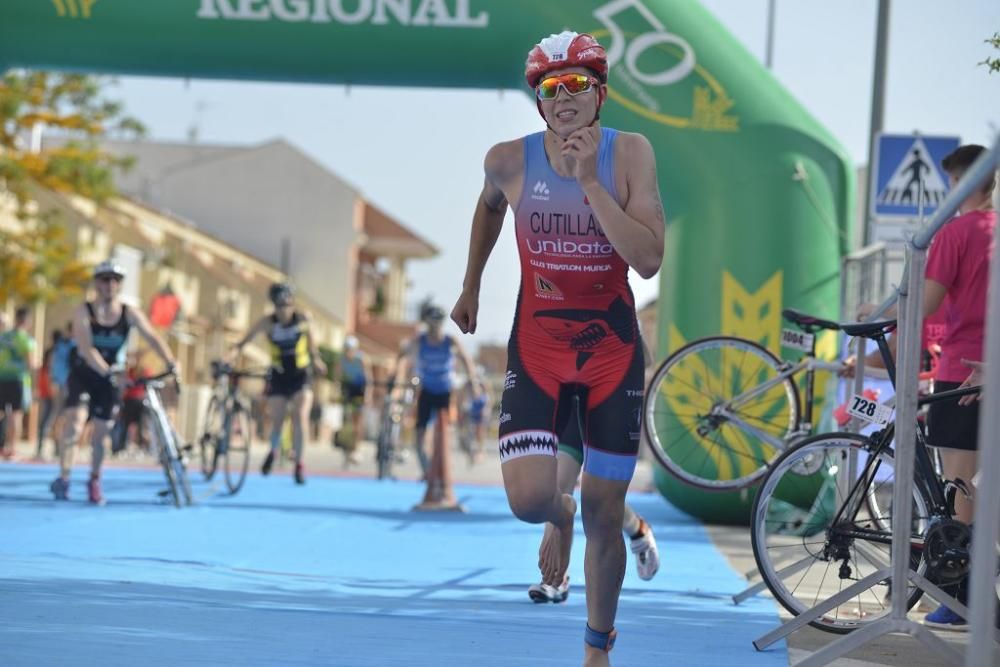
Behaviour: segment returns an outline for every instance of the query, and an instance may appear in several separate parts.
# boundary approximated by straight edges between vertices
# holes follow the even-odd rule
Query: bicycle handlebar
[[[129,386],[147,386],[151,384],[158,383],[169,378],[173,377],[179,386],[179,380],[176,376],[176,369],[170,368],[164,372],[154,376],[136,378],[129,380],[126,384]]]
[[[270,370],[240,370],[233,368],[233,366],[225,362],[215,360],[211,362],[212,375],[213,379],[217,379],[223,376],[229,376],[235,379],[245,378],[266,379],[270,378]]]
[[[926,404],[960,398],[964,396],[979,394],[982,388],[980,385],[957,388],[952,390],[944,391],[919,397],[918,400],[918,406],[922,406]]]

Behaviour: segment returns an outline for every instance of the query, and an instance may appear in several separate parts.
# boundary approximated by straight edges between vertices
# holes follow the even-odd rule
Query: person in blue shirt
[[[350,418],[352,426],[351,437],[347,439],[338,439],[336,443],[344,449],[345,465],[359,464],[357,449],[363,422],[363,410],[369,399],[369,379],[371,375],[368,361],[361,352],[358,339],[349,335],[345,339],[342,353],[338,361],[342,400],[344,407],[345,419]]]
[[[418,452],[423,450],[425,433],[431,422],[435,422],[432,454],[429,466],[425,471],[427,485],[423,499],[413,510],[437,510],[464,511],[454,496],[450,467],[449,431],[453,420],[451,402],[456,360],[460,360],[470,381],[481,386],[475,366],[458,340],[443,331],[445,312],[438,306],[429,306],[422,315],[427,330],[408,342],[403,349],[395,377],[394,387],[402,386],[401,380],[417,375],[420,383],[417,404],[416,443]]]

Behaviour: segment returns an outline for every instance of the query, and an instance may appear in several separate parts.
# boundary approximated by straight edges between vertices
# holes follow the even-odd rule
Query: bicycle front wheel
[[[791,377],[781,377],[782,362],[761,345],[742,338],[719,336],[699,339],[678,349],[663,362],[651,380],[644,401],[644,426],[652,452],[662,467],[683,482],[705,490],[728,491],[741,489],[756,482],[784,449],[784,443],[797,426],[800,412],[798,391]],[[764,387],[767,382],[770,386],[756,394],[748,395],[755,387]]]
[[[879,570],[890,566],[892,508],[886,505],[874,516],[868,498],[891,492],[895,480],[892,451],[888,447],[873,449],[865,436],[849,433],[830,433],[807,438],[790,448],[776,461],[763,480],[753,505],[751,529],[752,548],[761,576],[779,603],[795,616]],[[843,602],[810,625],[825,631],[844,634],[891,612],[889,577],[871,588]],[[922,536],[929,525],[931,504],[919,484],[914,486],[910,567],[923,574],[927,566],[921,556]],[[918,601],[923,592],[908,583],[908,609]]]
[[[177,484],[181,491],[184,503],[189,506],[193,504],[193,494],[190,481],[183,459],[177,454],[173,459],[172,464],[175,472],[174,473],[177,480]],[[177,453],[175,447],[175,455]]]
[[[383,416],[378,435],[377,442],[376,462],[377,466],[377,479],[382,480],[391,476],[392,459],[394,455],[393,448],[393,433],[396,423],[390,409],[386,409]]]
[[[230,494],[236,494],[241,488],[245,481],[248,470],[252,441],[252,433],[249,414],[243,407],[237,406],[231,415],[227,425],[225,436],[226,440],[224,462],[226,481]]]
[[[171,452],[170,436],[164,431],[163,426],[158,414],[152,410],[148,410],[146,415],[147,423],[152,424],[151,433],[154,441],[152,445],[157,453],[168,483],[168,489],[174,504],[177,508],[181,508],[183,504],[181,493],[181,484],[178,477]]]

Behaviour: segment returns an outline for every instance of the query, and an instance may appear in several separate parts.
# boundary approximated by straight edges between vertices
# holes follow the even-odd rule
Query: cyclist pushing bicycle
[[[272,357],[271,375],[265,392],[268,397],[268,412],[271,419],[270,450],[262,466],[262,475],[269,475],[281,444],[282,428],[287,410],[291,409],[295,466],[294,478],[297,484],[304,484],[303,448],[307,421],[313,398],[311,384],[314,370],[323,375],[326,371],[311,333],[307,315],[295,308],[294,294],[290,284],[276,283],[269,288],[269,298],[274,306],[274,312],[261,318],[235,346],[234,356],[251,340],[260,334],[266,333]]]
[[[65,428],[59,441],[60,475],[49,486],[56,500],[67,500],[75,445],[79,439],[86,422],[92,422],[91,442],[92,448],[91,473],[88,485],[88,498],[91,504],[103,505],[105,501],[101,484],[101,472],[105,450],[105,443],[116,418],[119,389],[114,377],[114,369],[123,366],[130,332],[134,328],[150,345],[172,374],[176,374],[177,364],[171,351],[152,327],[140,308],[130,308],[121,301],[120,291],[127,272],[120,266],[110,260],[97,265],[92,273],[97,299],[79,304],[73,315],[73,330],[77,345],[71,353],[66,402],[63,409]]]

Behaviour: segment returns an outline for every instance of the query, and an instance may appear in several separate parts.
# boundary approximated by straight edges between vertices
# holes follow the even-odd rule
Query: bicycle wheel
[[[211,480],[217,469],[219,446],[223,431],[223,423],[225,414],[222,403],[214,395],[207,406],[204,430],[199,442],[200,448],[201,470],[206,481]]]
[[[785,441],[797,426],[800,412],[798,391],[792,378],[779,379],[782,362],[762,346],[740,338],[720,336],[700,339],[678,349],[661,364],[649,384],[644,401],[644,424],[651,450],[662,467],[683,482],[702,489],[714,491],[738,490],[756,482],[783,450]],[[769,381],[776,381],[773,386],[739,404],[731,404],[733,399]]]
[[[390,407],[384,407],[383,413],[376,444],[377,444],[376,460],[377,468],[377,479],[382,480],[390,476],[393,454],[391,441],[394,422]]]
[[[227,488],[232,495],[236,494],[240,489],[245,481],[248,470],[252,443],[252,433],[249,414],[245,408],[237,404],[230,416],[225,430],[224,463]]]
[[[170,452],[170,445],[159,416],[154,410],[147,410],[148,423],[152,424],[151,431],[151,436],[155,442],[151,443],[157,450],[159,459],[167,479],[169,492],[173,499],[174,505],[178,508],[182,507],[182,499],[179,482]]]
[[[184,503],[188,505],[193,505],[193,494],[189,478],[183,461],[179,456],[175,456],[172,462],[178,484],[181,491]]]
[[[873,453],[869,440],[855,433],[832,433],[810,437],[789,448],[773,465],[762,481],[752,509],[751,537],[754,555],[760,574],[774,596],[791,614],[798,615],[880,569],[889,567],[892,531],[882,528],[891,522],[891,515],[871,516],[865,488],[855,488],[855,482],[891,489],[894,481],[893,453],[888,447]],[[888,577],[880,583],[834,608],[811,625],[825,631],[844,634],[883,616],[891,611]],[[914,486],[912,567],[922,574],[927,567],[921,556],[922,537],[929,523],[930,503],[919,484]],[[913,607],[923,593],[909,583],[908,608]],[[852,475],[850,463],[852,456],[858,462]]]

